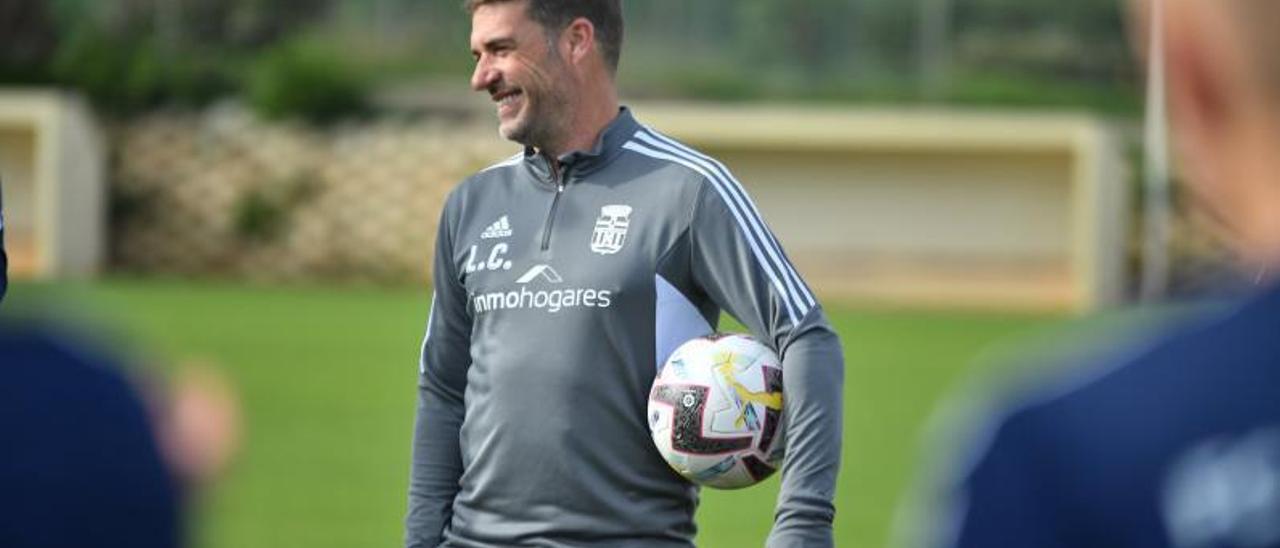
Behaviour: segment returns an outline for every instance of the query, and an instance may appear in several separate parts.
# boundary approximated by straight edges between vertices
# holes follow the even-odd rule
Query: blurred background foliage
[[[1077,107],[1114,114],[1136,113],[1136,76],[1129,56],[1120,5],[1112,0],[915,0],[649,0],[624,2],[629,22],[621,83],[629,97],[662,98],[964,104]],[[467,45],[469,22],[456,0],[7,0],[0,4],[0,83],[61,84],[84,90],[102,110],[121,114],[167,105],[200,106],[222,97],[242,96],[261,114],[274,118],[298,116],[321,121],[368,111],[383,89],[407,89],[437,81],[460,88],[471,65]]]

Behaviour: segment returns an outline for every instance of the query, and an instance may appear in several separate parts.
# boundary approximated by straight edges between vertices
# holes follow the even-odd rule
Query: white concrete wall
[[[634,109],[641,120],[724,161],[746,187],[808,282],[829,298],[1002,308],[1087,309],[1117,301],[1124,281],[1124,257],[1128,226],[1122,165],[1116,142],[1104,125],[1085,116],[702,105],[640,105]]]
[[[5,192],[6,246],[11,256],[11,273],[16,277],[86,277],[100,270],[105,248],[105,219],[106,197],[104,175],[105,156],[99,132],[90,110],[76,96],[50,90],[0,89],[0,172]]]
[[[4,220],[6,225],[5,244],[11,274],[17,277],[28,277],[34,274],[37,262],[37,250],[35,238],[37,219],[35,207],[36,139],[32,128],[17,126],[0,126],[0,183],[3,187]]]

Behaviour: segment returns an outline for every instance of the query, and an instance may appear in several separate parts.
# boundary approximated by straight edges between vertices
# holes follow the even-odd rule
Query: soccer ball
[[[653,440],[662,456],[678,474],[698,484],[714,488],[733,489],[750,486],[768,477],[781,465],[784,455],[782,368],[778,357],[765,345],[746,335],[730,334],[695,338],[683,344],[668,359],[654,381],[648,404],[648,420]]]

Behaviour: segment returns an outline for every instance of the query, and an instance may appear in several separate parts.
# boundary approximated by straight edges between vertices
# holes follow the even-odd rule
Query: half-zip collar
[[[623,106],[616,117],[601,133],[592,149],[588,151],[571,151],[558,157],[559,172],[553,169],[548,159],[532,147],[525,147],[524,156],[525,164],[538,182],[553,189],[574,179],[582,178],[606,166],[622,153],[624,144],[629,141],[640,127],[627,107]]]

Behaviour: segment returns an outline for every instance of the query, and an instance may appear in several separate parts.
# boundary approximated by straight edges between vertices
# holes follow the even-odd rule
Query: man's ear
[[[578,65],[589,56],[596,49],[594,25],[588,19],[580,17],[571,22],[562,34],[564,45],[566,49],[567,59],[573,64]]]
[[[1231,119],[1230,91],[1223,77],[1221,65],[1213,62],[1219,52],[1212,50],[1212,34],[1202,29],[1191,28],[1190,22],[1184,18],[1174,21],[1169,27],[1165,38],[1168,105],[1170,118],[1177,127],[1177,145],[1179,159],[1187,173],[1202,180],[1215,180],[1214,171],[1216,147]]]
[[[1209,63],[1211,52],[1204,51],[1205,42],[1200,35],[1185,33],[1171,37],[1167,46],[1167,72],[1170,107],[1183,123],[1188,123],[1196,130],[1214,130],[1224,123],[1227,115],[1227,93],[1219,70]]]

